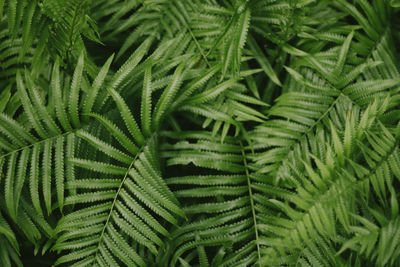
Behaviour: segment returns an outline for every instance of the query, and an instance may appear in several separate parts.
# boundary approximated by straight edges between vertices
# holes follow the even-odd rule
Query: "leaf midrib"
[[[111,219],[112,214],[114,210],[115,205],[118,199],[120,193],[125,182],[128,177],[128,172],[132,169],[133,165],[137,159],[140,154],[146,146],[149,140],[151,140],[155,134],[153,132],[152,136],[147,139],[143,145],[142,145],[129,166],[115,194],[110,210],[103,228],[99,238],[94,259],[96,259],[102,243],[104,234],[106,230]]]
[[[45,142],[51,140],[59,138],[65,136],[69,134],[73,134],[77,131],[83,128],[82,126],[81,128],[77,128],[60,134],[49,137],[38,141],[22,147],[18,148],[0,156],[0,159],[4,158],[12,154],[26,149],[34,146]]]
[[[241,153],[243,158],[243,162],[247,179],[247,183],[250,201],[252,213],[254,228],[256,242],[258,259],[261,260],[261,255],[259,238],[257,222],[255,209],[252,191],[251,180],[247,163],[247,161],[244,147],[241,141],[239,141],[241,149]]]
[[[345,94],[338,88],[326,79],[323,80],[328,84],[328,86],[339,93],[336,97],[335,99],[325,112],[306,130],[298,139],[294,140],[293,141],[291,145],[287,147],[288,155],[295,145],[301,143],[301,142],[305,136],[313,130],[319,123],[319,122],[325,118],[336,104],[341,96],[345,97],[354,105],[358,107],[362,110],[360,106],[352,100],[349,96]],[[381,33],[379,38],[375,43],[373,47],[365,58],[366,58],[364,62],[364,63],[367,62],[374,50],[375,52],[377,48],[377,47],[382,41],[384,37],[387,33],[390,27],[386,27],[384,31]],[[284,164],[282,163],[278,169],[276,171],[277,174],[279,174],[281,169]],[[287,161],[287,158],[282,161],[285,162]]]

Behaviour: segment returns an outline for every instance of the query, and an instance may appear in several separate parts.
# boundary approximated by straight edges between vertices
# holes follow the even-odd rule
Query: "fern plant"
[[[0,266],[367,266],[400,266],[400,219],[399,214],[400,162],[400,72],[398,53],[400,4],[392,0],[174,0],[100,1],[52,0],[0,0]]]

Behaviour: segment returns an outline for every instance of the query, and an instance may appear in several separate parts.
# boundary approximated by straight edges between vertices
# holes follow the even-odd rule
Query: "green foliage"
[[[400,167],[400,71],[398,49],[400,38],[398,1],[388,0],[140,0],[135,1],[115,0],[0,0],[0,232],[0,266],[378,266],[400,266],[400,224],[399,209]]]

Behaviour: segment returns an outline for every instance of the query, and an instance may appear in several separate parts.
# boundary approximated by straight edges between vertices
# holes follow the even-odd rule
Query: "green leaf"
[[[76,128],[80,127],[80,121],[79,117],[78,112],[79,95],[82,77],[84,66],[84,54],[83,50],[80,54],[77,65],[74,72],[71,84],[70,92],[69,97],[69,107],[68,105],[69,113],[73,126]]]

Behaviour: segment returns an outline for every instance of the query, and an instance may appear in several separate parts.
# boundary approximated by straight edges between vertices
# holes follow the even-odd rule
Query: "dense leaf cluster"
[[[400,0],[0,0],[0,266],[358,266],[400,266],[400,218],[399,214],[400,184],[400,67],[399,63],[400,25]]]

